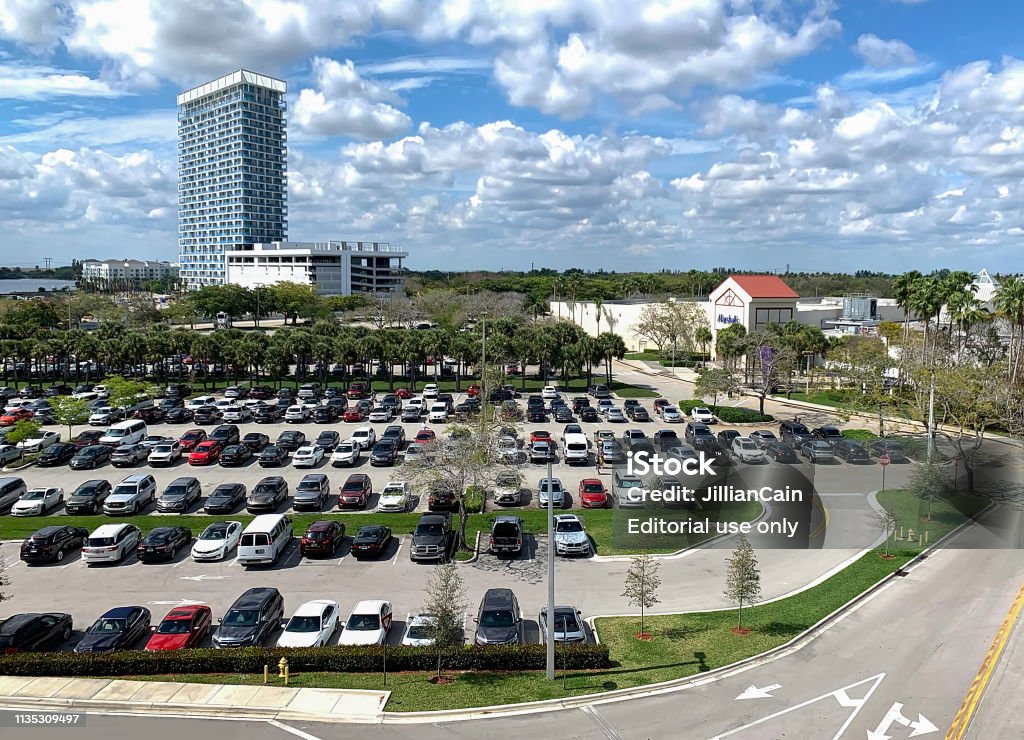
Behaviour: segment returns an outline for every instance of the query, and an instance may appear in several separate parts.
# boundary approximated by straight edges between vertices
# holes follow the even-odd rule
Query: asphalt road
[[[894,582],[802,649],[742,672],[701,686],[645,698],[514,717],[446,723],[341,726],[298,722],[287,727],[259,722],[220,722],[190,719],[87,716],[85,727],[23,730],[11,736],[41,738],[102,738],[145,735],[155,740],[189,735],[227,740],[259,738],[384,738],[426,740],[481,737],[506,738],[533,737],[690,740],[799,738],[803,740],[848,740],[874,738],[941,737],[950,726],[1016,596],[1024,567],[1024,553],[982,550],[942,550],[906,576]],[[983,740],[1007,740],[1020,737],[1020,667],[1018,642],[1013,635],[1009,650],[993,675],[982,710],[965,737]]]

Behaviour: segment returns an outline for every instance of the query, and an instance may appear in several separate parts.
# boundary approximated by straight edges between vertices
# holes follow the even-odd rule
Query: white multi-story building
[[[228,251],[226,255],[226,282],[250,288],[266,286],[281,282],[292,282],[314,286],[319,294],[330,296],[342,296],[357,293],[390,293],[400,291],[404,282],[403,259],[409,255],[397,246],[382,242],[331,241],[327,242],[281,242],[261,243]]]
[[[177,264],[164,261],[146,261],[131,259],[116,260],[112,259],[102,260],[89,259],[82,262],[82,281],[88,285],[110,289],[124,288],[130,285],[136,287],[144,281],[163,280],[178,277],[179,269]]]
[[[256,244],[284,240],[287,232],[285,82],[244,69],[178,94],[179,214],[179,243],[181,278],[187,289],[224,284],[226,279],[225,252]]]

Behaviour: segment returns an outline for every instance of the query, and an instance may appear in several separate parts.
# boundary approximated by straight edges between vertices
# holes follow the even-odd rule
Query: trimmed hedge
[[[291,672],[303,671],[367,673],[381,671],[384,654],[382,646],[332,646],[319,648],[285,648],[199,649],[151,652],[138,650],[88,654],[62,653],[20,653],[0,658],[0,674],[15,676],[113,676],[230,673],[261,673],[265,664],[275,668],[282,657],[287,657]],[[444,650],[443,666],[450,670],[503,671],[542,670],[546,665],[546,646],[540,643],[508,646],[469,646]],[[390,671],[428,671],[436,669],[437,653],[429,647],[387,646],[387,664]],[[566,667],[575,670],[611,667],[607,645],[570,645],[563,654]]]
[[[721,406],[716,406],[699,399],[688,399],[678,401],[679,410],[686,416],[696,407],[706,407],[711,409],[719,420],[724,423],[765,423],[774,421],[774,416],[766,414],[761,414],[755,410],[741,407]]]

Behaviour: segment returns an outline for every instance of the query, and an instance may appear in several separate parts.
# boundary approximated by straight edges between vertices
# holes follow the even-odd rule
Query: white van
[[[589,443],[585,434],[579,433],[570,433],[563,436],[563,459],[566,464],[586,464],[589,460]]]
[[[148,435],[147,423],[140,419],[131,419],[111,425],[98,442],[98,444],[117,446],[141,443]]]
[[[289,517],[279,514],[267,514],[255,517],[242,533],[237,551],[238,562],[244,566],[275,563],[292,539],[293,533],[292,521]]]

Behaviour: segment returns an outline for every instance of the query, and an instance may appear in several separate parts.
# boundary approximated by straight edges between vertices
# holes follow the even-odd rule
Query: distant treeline
[[[81,263],[76,260],[69,266],[54,267],[50,269],[45,269],[39,266],[29,268],[0,266],[0,280],[13,279],[45,279],[74,281],[81,276]]]

